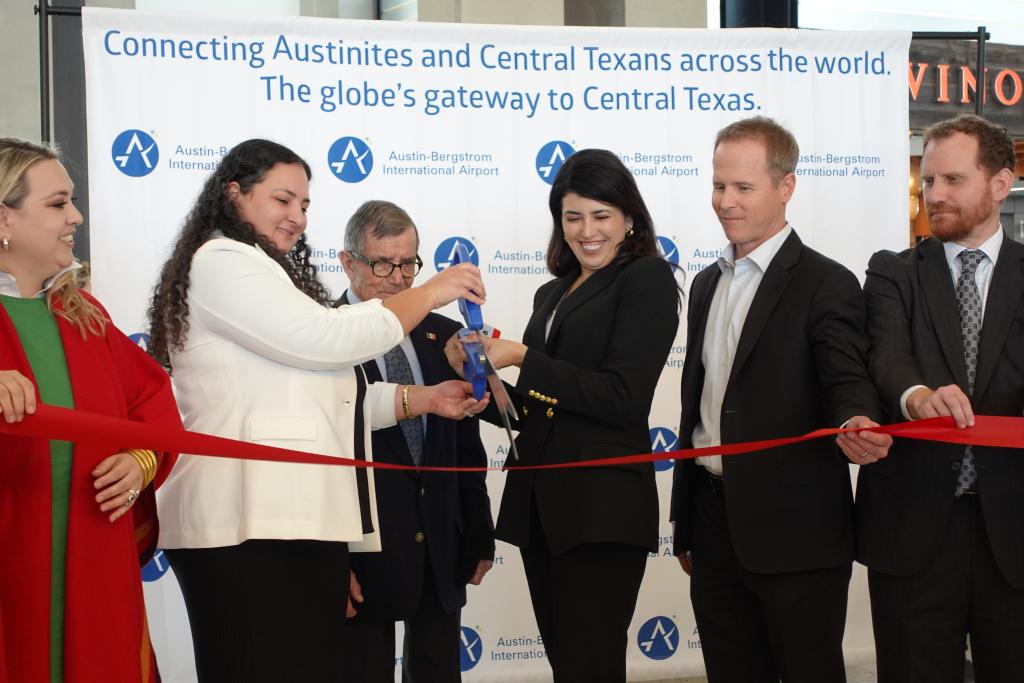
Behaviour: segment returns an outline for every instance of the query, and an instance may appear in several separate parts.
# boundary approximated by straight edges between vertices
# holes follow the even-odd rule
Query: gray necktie
[[[985,255],[981,250],[963,250],[958,256],[962,265],[962,272],[957,282],[956,291],[968,379],[969,396],[973,398],[980,335],[983,315],[981,298],[976,283],[976,268]],[[977,478],[977,474],[972,446],[968,445],[965,449],[961,463],[955,494],[958,497],[973,487]]]
[[[399,344],[384,356],[385,367],[388,381],[393,383],[411,385],[415,384],[409,360]],[[424,427],[420,417],[415,417],[411,419],[401,420],[399,424],[404,436],[414,463],[418,466],[422,463],[425,437]]]

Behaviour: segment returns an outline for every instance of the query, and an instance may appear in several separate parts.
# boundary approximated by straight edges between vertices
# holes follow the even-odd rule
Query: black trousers
[[[284,681],[355,681],[346,675],[342,651],[349,580],[349,557],[346,543],[305,540],[249,540],[237,546],[203,549],[165,550],[182,590],[191,628],[199,683],[280,683]]]
[[[852,563],[833,568],[777,574],[755,574],[745,569],[737,559],[730,536],[722,481],[702,472],[697,483],[693,514],[691,595],[709,683],[793,683],[845,683],[845,670],[842,648]]]
[[[878,683],[959,683],[963,680],[965,639],[969,633],[975,678],[980,683],[1009,683],[1024,680],[1024,592],[1010,587],[999,570],[992,555],[977,495],[967,494],[956,501],[945,538],[932,562],[924,571],[909,577],[891,576],[869,569],[869,584],[878,668]]]
[[[460,683],[460,613],[448,614],[437,598],[434,576],[427,561],[422,596],[415,613],[404,622],[404,631],[402,679],[404,683]],[[346,655],[346,668],[352,681],[360,683],[393,683],[396,660],[395,621],[377,618],[357,612],[356,616],[348,620],[345,643]],[[373,600],[373,595],[364,597],[368,602]]]
[[[560,555],[552,555],[534,510],[529,546],[520,549],[536,620],[553,675],[553,683],[624,683],[626,676],[627,629],[634,613],[649,551],[641,547],[614,543],[591,543],[578,546]]]

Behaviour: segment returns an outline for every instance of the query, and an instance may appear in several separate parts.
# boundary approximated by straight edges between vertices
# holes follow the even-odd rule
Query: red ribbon
[[[380,469],[461,472],[525,469],[552,469],[601,466],[696,458],[711,455],[738,455],[830,436],[859,429],[821,429],[799,436],[652,453],[552,464],[498,468],[484,467],[419,467],[317,454],[250,443],[81,411],[41,404],[21,422],[9,424],[0,419],[0,433],[24,437],[105,444],[116,450],[127,447],[146,448],[156,451],[263,461],[347,466]],[[975,416],[976,425],[959,430],[949,416],[876,427],[870,430],[899,437],[959,444],[997,447],[1024,448],[1024,417]]]

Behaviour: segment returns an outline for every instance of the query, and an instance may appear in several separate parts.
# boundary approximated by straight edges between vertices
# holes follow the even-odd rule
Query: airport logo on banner
[[[159,149],[154,139],[146,132],[136,129],[128,129],[119,134],[114,140],[111,151],[113,163],[120,172],[131,177],[140,177],[148,175],[155,169],[159,158]]]
[[[718,248],[703,248],[697,247],[690,252],[684,269],[688,272],[698,273],[716,262],[722,255],[722,250]]]
[[[678,370],[682,369],[685,363],[686,345],[674,344],[670,349],[669,355],[665,363],[665,368],[673,368]]]
[[[155,582],[164,576],[170,567],[169,563],[162,550],[157,550],[153,557],[141,570],[141,577],[144,582]]]
[[[373,153],[369,146],[364,140],[354,137],[347,136],[338,139],[332,144],[328,152],[328,164],[331,171],[337,178],[347,183],[357,183],[365,180],[373,169]]]
[[[552,184],[560,168],[567,158],[576,151],[569,143],[558,140],[553,140],[541,147],[536,156],[535,165],[538,176],[547,184]]]
[[[460,627],[460,670],[463,672],[469,671],[479,664],[483,653],[483,645],[481,637],[474,629],[464,626]]]
[[[439,272],[451,266],[455,258],[455,254],[459,244],[464,244],[468,249],[471,261],[474,265],[479,266],[479,254],[478,250],[472,241],[464,237],[458,236],[452,236],[442,241],[435,250],[434,257],[435,268]]]
[[[386,175],[413,176],[443,176],[496,177],[501,175],[501,168],[493,153],[488,152],[460,151],[453,151],[433,149],[407,149],[402,151],[392,150],[382,155],[384,160],[381,167],[381,174]]]
[[[664,259],[675,265],[679,265],[679,250],[677,245],[670,238],[663,236],[658,236],[657,240],[658,242],[659,251]]]
[[[664,453],[676,449],[678,444],[678,437],[672,430],[664,427],[656,427],[649,430],[651,442],[651,453]],[[661,460],[653,462],[656,472],[666,471],[673,468],[674,460]]]
[[[150,335],[143,333],[137,333],[129,335],[129,339],[143,350],[148,352],[150,341]]]
[[[637,151],[616,154],[634,176],[681,178],[701,176],[701,170],[692,154],[675,152],[663,152],[651,153]]]
[[[650,619],[641,626],[637,635],[637,643],[641,652],[650,659],[659,660],[664,660],[674,655],[678,649],[680,636],[678,628],[671,618],[664,616],[660,616]]]

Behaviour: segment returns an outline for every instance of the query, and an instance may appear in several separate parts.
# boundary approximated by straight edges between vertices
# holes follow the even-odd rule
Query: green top
[[[35,378],[42,402],[71,409],[75,406],[64,352],[56,320],[42,298],[26,299],[0,295],[0,302],[13,322]],[[50,440],[52,484],[51,500],[52,504],[51,620],[50,659],[51,682],[63,681],[63,636],[66,544],[70,481],[73,446],[71,442]]]

